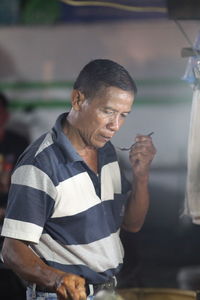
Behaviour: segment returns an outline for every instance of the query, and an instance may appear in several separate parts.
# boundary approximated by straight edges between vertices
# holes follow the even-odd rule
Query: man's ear
[[[77,111],[80,110],[82,104],[85,100],[85,97],[83,93],[78,90],[74,89],[72,92],[71,99],[72,97],[72,108]]]

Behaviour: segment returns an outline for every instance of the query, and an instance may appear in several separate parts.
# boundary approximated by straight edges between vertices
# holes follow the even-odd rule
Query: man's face
[[[123,124],[128,114],[130,113],[134,98],[132,92],[125,91],[116,87],[108,87],[101,92],[96,95],[92,100],[85,99],[81,105],[80,108],[77,126],[80,134],[87,146],[91,146],[97,148],[103,147],[113,136],[120,128]]]

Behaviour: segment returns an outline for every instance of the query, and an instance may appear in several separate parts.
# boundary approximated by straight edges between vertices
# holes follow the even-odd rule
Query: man
[[[76,300],[85,299],[87,295],[93,296],[98,290],[105,288],[115,288],[115,276],[119,271],[123,262],[123,250],[119,236],[120,227],[133,232],[137,232],[143,224],[149,203],[148,186],[149,168],[156,151],[149,136],[137,136],[135,145],[130,151],[130,160],[133,172],[132,192],[130,185],[121,173],[114,148],[110,141],[113,136],[120,128],[131,110],[136,90],[135,83],[127,71],[120,65],[112,61],[104,59],[97,59],[89,63],[83,68],[74,84],[71,99],[72,107],[69,113],[62,114],[58,119],[52,131],[42,136],[23,153],[12,176],[12,183],[9,195],[9,202],[2,232],[5,237],[3,252],[3,258],[6,264],[28,283],[27,300],[46,295],[47,299],[72,299]]]

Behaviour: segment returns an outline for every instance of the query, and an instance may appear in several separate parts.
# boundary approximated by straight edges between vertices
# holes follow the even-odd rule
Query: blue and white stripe
[[[72,272],[84,276],[90,283],[101,283],[117,273],[123,262],[123,248],[119,236],[119,232],[127,193],[129,189],[129,185],[121,175],[115,152],[111,143],[107,143],[103,148],[99,149],[99,162],[101,170],[98,177],[89,169],[62,132],[61,127],[62,114],[52,131],[37,140],[29,148],[20,158],[13,174],[7,211],[1,235],[31,242],[32,249],[51,266],[58,268],[67,272]]]

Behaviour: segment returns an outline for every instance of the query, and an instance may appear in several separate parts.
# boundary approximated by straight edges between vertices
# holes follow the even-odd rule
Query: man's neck
[[[68,138],[78,152],[84,152],[89,151],[96,152],[96,150],[94,147],[87,145],[79,131],[76,127],[75,127],[66,119],[64,124],[63,127],[63,131],[64,133]]]
[[[82,157],[86,164],[96,173],[98,172],[98,161],[97,156],[98,156],[96,148],[89,146],[85,143],[78,130],[70,124],[70,122],[66,119],[64,124],[63,127],[63,131],[64,133],[70,141],[76,150],[78,154]]]

